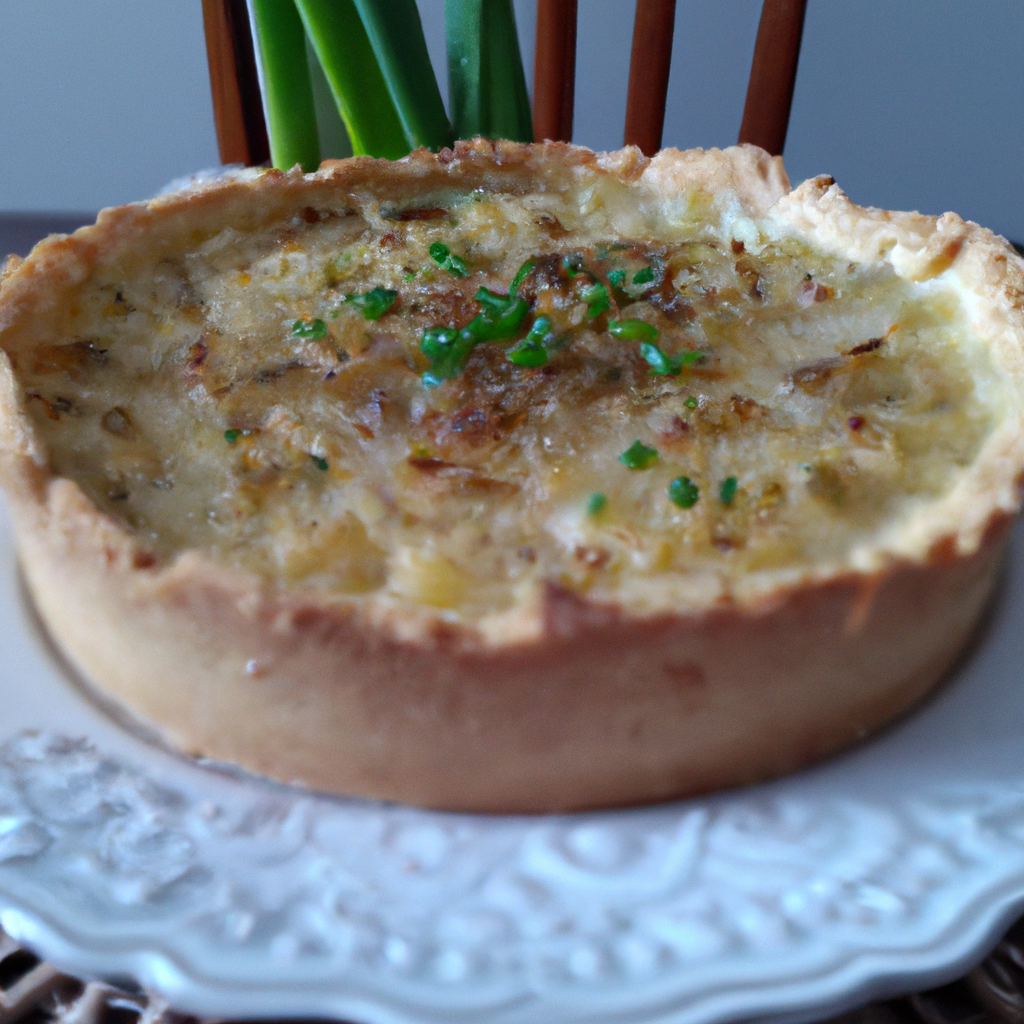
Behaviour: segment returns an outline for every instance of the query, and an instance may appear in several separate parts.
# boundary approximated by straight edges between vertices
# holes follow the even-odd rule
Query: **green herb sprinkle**
[[[588,307],[588,317],[593,318],[610,309],[611,305],[610,295],[606,286],[598,281],[580,291],[580,296]]]
[[[439,241],[431,244],[428,251],[432,259],[443,269],[458,277],[467,276],[467,267],[465,261],[457,255],[453,254],[448,246]]]
[[[303,338],[316,340],[321,339],[327,336],[328,330],[324,321],[320,319],[315,319],[311,321],[300,319],[293,324],[292,335]]]
[[[376,321],[393,306],[398,296],[397,291],[380,287],[376,287],[364,293],[345,295],[345,304],[352,304],[361,310],[366,319]]]
[[[640,440],[636,440],[629,448],[620,455],[619,460],[623,465],[632,470],[645,470],[649,468],[658,460],[659,456],[656,449],[643,444]]]
[[[697,502],[699,498],[699,488],[688,476],[679,476],[671,482],[667,490],[668,496],[672,502],[681,508],[686,509],[692,508]]]
[[[652,324],[646,321],[638,319],[625,319],[621,320],[608,320],[608,332],[620,340],[636,340],[650,343],[655,341],[659,335],[658,329]]]

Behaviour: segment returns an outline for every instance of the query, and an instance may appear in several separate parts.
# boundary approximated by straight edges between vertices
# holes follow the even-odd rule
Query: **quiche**
[[[780,161],[753,147],[657,154],[475,140],[392,163],[364,158],[325,163],[317,173],[257,171],[102,213],[96,225],[42,242],[26,260],[9,259],[0,290],[0,465],[28,588],[55,641],[84,678],[185,751],[321,790],[461,810],[533,813],[661,800],[772,778],[848,745],[918,702],[959,656],[994,588],[1024,465],[1024,272],[1006,242],[962,219],[858,208],[825,176],[791,190]]]

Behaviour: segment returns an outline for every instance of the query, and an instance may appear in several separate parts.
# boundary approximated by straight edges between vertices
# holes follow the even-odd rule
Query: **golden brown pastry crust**
[[[948,494],[853,553],[844,571],[792,573],[771,586],[675,611],[597,604],[550,584],[539,600],[483,627],[370,596],[348,601],[310,591],[282,591],[189,551],[162,567],[130,533],[97,511],[74,482],[53,476],[6,356],[0,351],[0,471],[13,511],[22,565],[39,610],[58,644],[92,682],[162,729],[173,746],[321,789],[470,811],[544,811],[652,801],[760,780],[799,767],[857,739],[916,702],[958,656],[992,590],[1024,467],[1024,270],[1004,241],[952,215],[937,219],[853,207],[829,179],[813,179],[790,194],[781,164],[758,150],[664,152],[649,162],[633,149],[601,156],[559,144],[531,146],[477,141],[436,156],[420,152],[397,164],[360,159],[328,164],[315,176],[268,173],[102,213],[96,226],[43,243],[26,262],[9,270],[0,293],[0,350],[18,349],[20,325],[54,311],[63,287],[86,276],[110,251],[142,235],[149,245],[174,247],[190,233],[220,222],[252,227],[360,188],[387,197],[543,173],[555,188],[582,168],[626,182],[656,219],[659,198],[697,189],[714,195],[720,217],[745,218],[803,237],[816,249],[858,260],[887,260],[901,275],[921,281],[951,271],[975,299],[975,324],[1008,381],[1008,403],[978,458]]]

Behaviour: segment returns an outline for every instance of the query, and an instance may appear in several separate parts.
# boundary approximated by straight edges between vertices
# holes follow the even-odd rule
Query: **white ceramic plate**
[[[315,796],[175,756],[121,726],[84,696],[49,653],[20,596],[6,520],[0,524],[0,925],[65,970],[88,976],[132,976],[184,1010],[211,1016],[325,1016],[376,1024],[469,1021],[485,1024],[699,1023],[765,1016],[823,1017],[875,996],[923,988],[958,975],[980,956],[1024,903],[1024,651],[1024,572],[1018,543],[1005,588],[975,649],[936,698],[912,717],[856,751],[796,777],[716,797],[630,811],[527,818],[474,817]]]

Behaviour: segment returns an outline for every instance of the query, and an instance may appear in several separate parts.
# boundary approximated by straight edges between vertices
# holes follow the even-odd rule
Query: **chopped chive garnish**
[[[496,293],[482,286],[477,291],[474,297],[483,308],[485,313],[494,318],[499,317],[506,312],[511,303],[511,294],[507,296]]]
[[[689,366],[695,363],[704,357],[706,353],[695,350],[679,352],[674,358],[677,360],[681,368]]]
[[[648,342],[643,342],[640,347],[641,356],[651,365],[651,372],[658,375],[676,375],[681,372],[681,367],[676,366],[670,357],[666,356],[658,346]]]
[[[311,321],[305,320],[298,320],[293,324],[292,333],[295,336],[310,339],[321,339],[327,336],[328,332],[327,327],[323,320],[316,319]]]
[[[609,320],[608,325],[608,330],[613,336],[622,340],[638,340],[648,342],[654,342],[660,333],[654,325],[640,319],[625,319],[623,320]]]
[[[655,272],[652,266],[646,266],[635,273],[632,279],[632,283],[636,285],[645,284],[654,281],[655,277]]]
[[[471,336],[475,342],[505,340],[512,338],[516,335],[522,322],[529,310],[529,305],[525,300],[512,296],[504,296],[498,295],[485,288],[479,288],[474,298],[483,306],[482,312],[471,321],[461,332]]]
[[[581,254],[567,254],[562,261],[562,265],[569,277],[573,278],[583,271],[584,267],[584,262]]]
[[[525,339],[507,353],[507,358],[515,365],[525,368],[537,368],[546,364],[548,360],[547,351],[542,344]]]
[[[702,357],[704,353],[693,351],[686,351],[678,353],[674,356],[668,356],[657,346],[648,342],[643,342],[640,347],[641,355],[650,365],[654,374],[661,375],[677,375],[681,373],[683,368],[695,362]]]
[[[607,498],[605,494],[599,492],[595,492],[590,495],[587,504],[587,515],[594,516],[601,512],[607,505]]]
[[[738,479],[734,476],[730,476],[723,481],[720,487],[719,495],[721,503],[727,505],[732,503],[736,495],[738,486]]]
[[[380,287],[376,287],[364,293],[346,295],[344,302],[356,305],[362,312],[366,319],[376,321],[391,308],[398,296],[397,291]]]
[[[435,327],[425,331],[421,343],[421,349],[425,354],[430,355],[449,349],[457,339],[459,333],[455,328]]]
[[[697,408],[699,404],[699,400],[693,396],[689,396],[685,399],[684,404],[687,408],[692,410]]]
[[[241,434],[241,431],[237,429],[229,429],[224,432],[224,439],[230,444],[234,444]]]
[[[626,276],[626,272],[621,269],[611,271],[608,275],[608,281],[615,287],[621,289],[625,282]]]
[[[461,373],[473,348],[481,342],[508,340],[516,336],[529,310],[529,305],[525,300],[514,295],[503,296],[481,287],[474,296],[483,308],[462,330],[446,327],[434,327],[424,333],[420,345],[421,351],[431,359],[431,368],[421,377],[427,387],[432,387]],[[548,360],[543,343],[549,336],[550,325],[537,327],[545,318],[539,318],[527,338],[508,356],[519,366],[540,366]]]
[[[551,322],[548,317],[542,316],[537,318],[526,337],[508,352],[507,357],[513,364],[526,368],[535,368],[545,365],[548,360],[548,354],[545,346],[546,342],[552,339]]]
[[[679,507],[685,509],[692,508],[697,502],[699,498],[699,488],[688,476],[680,476],[671,482],[667,491],[669,498]]]
[[[536,265],[536,260],[530,259],[523,264],[517,272],[510,285],[509,290],[510,295],[515,295],[527,276],[532,272]]]
[[[514,364],[521,367],[531,369],[540,367],[546,364],[548,359],[547,353],[543,346],[538,344],[529,344],[524,341],[509,352],[507,358]]]
[[[321,457],[315,455],[311,455],[311,458],[316,467],[321,471],[327,471],[329,467],[327,460]]]
[[[523,300],[517,300],[500,318],[493,318],[485,313],[478,314],[460,333],[472,339],[474,344],[487,341],[509,340],[515,336],[528,311],[528,306]]]
[[[466,330],[460,331],[453,328],[437,327],[425,331],[420,344],[420,350],[431,359],[430,369],[421,376],[426,387],[434,387],[462,372],[470,353],[477,343],[477,339]]]
[[[628,468],[634,470],[644,470],[650,468],[658,459],[658,453],[656,449],[643,444],[640,440],[636,440],[627,450],[620,455],[619,461]]]
[[[403,275],[402,280],[405,282],[409,282],[413,280],[417,274],[415,270]]]
[[[593,318],[611,309],[611,302],[607,287],[602,283],[596,282],[579,292],[581,297],[588,307],[588,317]]]
[[[467,267],[465,261],[460,257],[451,253],[450,248],[442,242],[433,242],[429,248],[429,254],[440,267],[458,277],[467,276]]]

